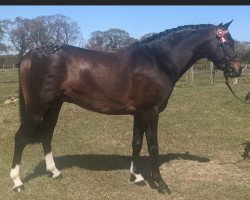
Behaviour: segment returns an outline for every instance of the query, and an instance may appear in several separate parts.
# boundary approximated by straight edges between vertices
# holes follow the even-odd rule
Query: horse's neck
[[[175,47],[171,48],[163,48],[159,48],[159,51],[164,51],[164,49],[165,49],[166,52],[162,52],[160,53],[164,55],[167,55],[161,59],[165,59],[165,65],[166,69],[165,71],[169,73],[174,73],[169,75],[172,76],[173,81],[177,81],[196,61],[202,58],[206,58],[206,45],[208,45],[209,38],[204,38],[204,34],[203,36],[196,34],[194,38],[191,41],[190,37],[187,37],[178,42]],[[161,44],[164,45],[164,43]]]

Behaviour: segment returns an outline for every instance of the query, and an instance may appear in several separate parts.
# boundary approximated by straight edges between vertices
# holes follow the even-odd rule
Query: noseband
[[[225,56],[223,64],[223,67],[220,69],[224,71],[225,82],[227,86],[233,95],[239,100],[243,102],[248,104],[250,102],[247,102],[238,97],[235,93],[231,87],[229,82],[228,77],[225,72],[228,71],[230,72],[230,61],[234,59],[229,60],[229,54],[226,47],[227,42],[225,38],[225,34],[229,33],[228,32],[228,30],[226,30],[218,29],[217,32],[216,36],[219,41],[217,47],[215,51],[215,55],[216,54],[218,50],[222,45],[223,51]],[[216,71],[217,67],[214,67],[213,72],[213,80],[215,75],[215,69]]]

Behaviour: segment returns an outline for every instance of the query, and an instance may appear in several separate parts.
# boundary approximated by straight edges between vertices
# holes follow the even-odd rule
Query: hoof
[[[138,181],[140,182],[136,182],[134,183],[138,186],[145,186],[146,185],[145,181]]]
[[[24,185],[21,185],[12,189],[16,192],[21,192],[25,190],[24,187]]]
[[[131,174],[130,179],[130,181],[135,183],[136,185],[140,185],[141,186],[146,185],[146,184],[143,177],[139,174],[137,175],[138,174],[135,175]]]
[[[130,179],[131,182],[134,182],[136,178],[135,177],[135,176],[131,174]]]
[[[51,178],[56,179],[54,180],[58,179],[62,179],[63,177],[61,173],[58,175],[56,176],[52,175],[54,174],[49,172],[48,176]]]
[[[169,188],[165,186],[164,187],[160,187],[159,185],[158,192],[162,194],[167,194],[165,193],[170,194],[171,194],[171,192]]]
[[[61,180],[63,177],[63,175],[61,174],[55,177],[51,177],[56,180]]]

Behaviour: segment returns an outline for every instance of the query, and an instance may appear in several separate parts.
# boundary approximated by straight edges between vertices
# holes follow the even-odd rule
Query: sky
[[[13,19],[18,16],[25,18],[34,18],[38,16],[61,14],[70,17],[73,21],[77,22],[80,27],[83,37],[86,42],[92,32],[97,30],[104,31],[113,28],[118,28],[126,31],[134,38],[138,39],[147,33],[154,32],[159,32],[179,26],[191,24],[212,24],[217,25],[220,23],[227,23],[233,19],[233,23],[230,25],[229,30],[233,38],[242,41],[250,41],[250,6],[231,6],[227,5],[221,6],[200,6],[196,5],[184,6],[172,6],[168,5],[156,6],[91,6],[84,5],[70,6],[9,6],[1,6],[0,7],[0,19]]]

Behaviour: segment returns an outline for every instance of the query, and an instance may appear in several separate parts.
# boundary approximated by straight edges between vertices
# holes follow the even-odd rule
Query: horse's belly
[[[109,96],[102,95],[101,93],[95,92],[93,91],[87,94],[70,91],[72,92],[65,93],[61,96],[62,100],[67,102],[76,104],[77,105],[86,109],[100,113],[109,114],[132,114],[136,111],[134,106],[124,102],[120,99]]]

